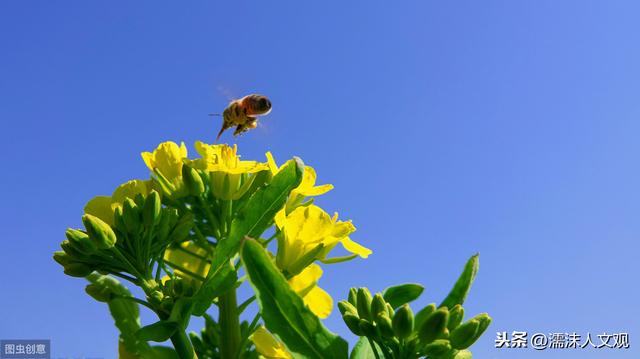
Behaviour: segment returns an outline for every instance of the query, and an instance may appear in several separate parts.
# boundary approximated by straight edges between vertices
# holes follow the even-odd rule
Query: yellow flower
[[[317,186],[315,185],[317,177],[315,170],[310,166],[305,166],[304,171],[303,178],[299,186],[292,190],[286,206],[287,210],[291,211],[307,197],[321,195],[333,189],[333,184],[326,184]],[[272,173],[274,175],[278,173],[282,167],[278,167],[270,151],[266,153],[268,166]]]
[[[131,180],[117,187],[111,196],[96,196],[87,203],[84,209],[84,213],[94,215],[110,225],[114,225],[114,213],[117,208],[122,206],[126,198],[134,199],[137,194],[141,194],[146,197],[152,190],[152,182],[148,180]]]
[[[300,273],[292,278],[288,281],[292,289],[302,297],[304,302],[311,311],[320,318],[324,319],[328,317],[333,308],[333,301],[330,295],[324,290],[317,286],[317,283],[323,272],[320,266],[316,264],[311,264]]]
[[[207,259],[207,251],[203,248],[190,241],[182,243],[177,247],[168,248],[165,253],[164,259],[174,270],[175,274],[185,279],[197,279],[199,283],[207,276],[210,267],[210,263]]]
[[[266,164],[255,161],[242,161],[237,154],[237,145],[231,147],[225,144],[217,145],[210,145],[197,141],[195,145],[197,151],[202,158],[191,161],[190,165],[197,169],[203,170],[211,173],[210,180],[210,185],[215,196],[221,199],[228,200],[237,199],[241,197],[249,187],[254,177],[249,175],[269,169]]]
[[[202,158],[194,161],[196,164],[196,168],[202,169],[211,172],[223,172],[232,174],[253,173],[268,169],[264,163],[260,163],[256,161],[242,161],[237,153],[237,144],[232,147],[225,144],[217,144],[209,145],[197,140],[195,144],[196,149]]]
[[[345,222],[337,220],[337,212],[332,219],[324,210],[314,204],[297,208],[287,215],[282,211],[276,215],[275,220],[277,227],[283,232],[283,236],[279,238],[276,262],[279,268],[293,274],[300,268],[300,260],[304,261],[308,259],[303,257],[319,245],[323,244],[323,249],[313,258],[329,263],[337,261],[336,259],[326,259],[327,254],[339,243],[354,255],[337,260],[347,260],[359,256],[365,259],[373,252],[351,240],[348,236],[356,230],[355,226],[349,221]]]
[[[171,141],[160,143],[158,146],[153,152],[143,152],[141,155],[148,168],[152,171],[156,170],[161,173],[163,177],[173,183],[177,178],[181,177],[183,163],[183,159],[187,157],[187,149],[183,141],[180,146]]]
[[[267,359],[292,359],[292,357],[284,345],[267,330],[264,326],[260,326],[250,337],[256,348],[256,349],[261,356]]]

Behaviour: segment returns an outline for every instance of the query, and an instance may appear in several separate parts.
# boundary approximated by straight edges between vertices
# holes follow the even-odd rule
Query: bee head
[[[263,96],[259,96],[259,97],[256,102],[256,108],[259,112],[264,113],[265,113],[271,110],[271,106],[272,106],[270,101],[267,97]]]

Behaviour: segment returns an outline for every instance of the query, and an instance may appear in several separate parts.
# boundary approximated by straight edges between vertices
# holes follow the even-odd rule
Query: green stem
[[[222,359],[234,359],[239,351],[240,349],[241,335],[239,317],[237,310],[237,301],[236,292],[235,288],[230,290],[226,293],[219,297],[219,307],[220,315],[219,322],[221,330],[222,339],[220,345],[220,353]]]
[[[129,281],[137,285],[138,284],[138,280],[135,278],[118,272],[112,271],[113,272],[109,272],[113,275]]]
[[[205,217],[209,222],[210,225],[214,231],[217,235],[216,239],[220,240],[221,234],[220,232],[221,228],[220,222],[216,217],[211,211],[208,205],[201,197],[198,198],[200,206],[204,212],[205,216]]]
[[[183,330],[179,329],[174,335],[172,335],[170,339],[180,359],[191,359],[195,358],[194,350],[190,341],[187,336]]]
[[[126,300],[130,300],[145,306],[153,311],[155,311],[155,308],[149,303],[145,301],[135,297],[129,296],[115,296],[118,298]]]
[[[252,321],[249,325],[246,336],[243,337],[240,344],[240,349],[237,354],[235,358],[239,359],[242,357],[242,353],[241,349],[245,346],[248,341],[250,336],[252,335],[256,328],[261,317],[260,313],[258,312],[254,317]]]
[[[281,232],[276,229],[272,235],[262,243],[263,247],[265,247],[266,248],[268,244],[280,234],[280,233]]]

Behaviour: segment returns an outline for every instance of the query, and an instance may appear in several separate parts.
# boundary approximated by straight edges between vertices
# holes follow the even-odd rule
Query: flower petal
[[[358,255],[363,258],[367,258],[372,252],[371,250],[353,241],[350,238],[346,237],[340,240],[340,242],[346,250],[350,252]]]
[[[314,314],[318,316],[319,318],[324,319],[328,317],[332,311],[333,307],[333,300],[329,294],[321,288],[315,285],[307,294],[303,299],[304,302]]]
[[[311,196],[316,196],[321,195],[330,191],[335,187],[331,184],[326,184],[324,185],[316,186],[309,189],[303,193],[300,193],[308,197]]]
[[[265,155],[267,159],[267,163],[269,168],[273,175],[274,175],[279,172],[279,169],[277,165],[271,152],[269,150]]]
[[[113,226],[114,219],[111,205],[112,201],[110,196],[97,196],[93,198],[85,205],[84,210],[85,213],[97,217],[107,223]]]
[[[312,287],[316,285],[318,280],[322,276],[323,272],[322,268],[316,264],[311,264],[301,272],[297,275],[292,278],[288,281],[291,287],[295,292],[304,296],[304,291],[308,291]]]
[[[292,358],[286,349],[286,347],[273,336],[264,326],[260,326],[250,337],[256,348],[259,353],[266,358],[271,359],[290,359]]]
[[[179,247],[169,248],[165,253],[164,259],[168,262],[170,266],[174,268],[175,273],[182,277],[199,279],[207,276],[211,264],[207,260],[207,251],[192,242],[183,242]]]
[[[126,198],[134,199],[137,194],[147,195],[150,192],[151,184],[149,180],[132,180],[124,183],[117,187],[114,191],[111,197],[113,203],[122,204]]]

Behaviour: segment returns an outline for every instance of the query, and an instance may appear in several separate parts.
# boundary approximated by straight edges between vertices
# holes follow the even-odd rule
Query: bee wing
[[[222,85],[218,85],[217,88],[218,92],[221,94],[230,102],[237,98],[231,90],[227,87]]]

